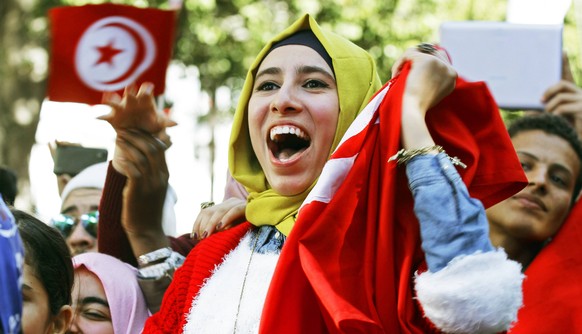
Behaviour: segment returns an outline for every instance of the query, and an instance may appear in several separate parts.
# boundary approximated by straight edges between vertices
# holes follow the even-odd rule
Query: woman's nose
[[[274,112],[283,113],[296,112],[301,109],[301,102],[298,93],[295,88],[289,85],[284,85],[279,88],[276,94],[274,94],[273,99],[271,103],[271,111]]]

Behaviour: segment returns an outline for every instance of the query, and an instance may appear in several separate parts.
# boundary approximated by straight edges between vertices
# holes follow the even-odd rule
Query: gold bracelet
[[[448,156],[442,146],[438,145],[434,145],[416,149],[403,149],[399,150],[396,154],[389,158],[388,162],[396,161],[398,165],[405,164],[415,157],[419,155],[424,155],[430,153],[428,152],[437,151],[437,153],[444,153],[450,160],[453,165],[459,166],[463,168],[468,167],[463,163],[462,163],[458,157],[452,157]]]

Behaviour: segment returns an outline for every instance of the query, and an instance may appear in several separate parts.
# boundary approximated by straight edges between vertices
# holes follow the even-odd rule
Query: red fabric
[[[123,87],[133,82],[140,84],[146,80],[155,84],[154,95],[160,95],[164,92],[166,71],[172,51],[176,18],[175,12],[148,8],[139,8],[131,6],[110,4],[59,7],[49,10],[49,16],[51,23],[51,56],[49,68],[48,98],[53,101],[100,104],[103,91],[114,91],[123,92]],[[110,22],[100,21],[107,18]]]
[[[582,240],[582,202],[578,201],[574,207],[567,220],[553,239],[535,258],[525,272],[526,278],[523,285],[524,299],[524,307],[519,310],[517,323],[509,333],[582,333],[582,248],[580,244]]]
[[[333,155],[332,160],[357,155],[353,166],[329,203],[314,201],[303,207],[282,251],[266,300],[260,328],[260,333],[426,333],[432,330],[431,324],[425,319],[414,300],[413,281],[414,272],[423,264],[424,258],[420,245],[419,228],[412,209],[412,200],[403,169],[386,160],[400,149],[401,100],[409,67],[405,67],[400,77],[393,80],[392,85],[376,114],[380,121],[378,125],[374,116],[363,130],[342,144]],[[451,156],[458,155],[469,167],[459,170],[472,195],[489,206],[516,193],[526,185],[526,179],[492,97],[483,83],[468,83],[459,78],[455,91],[427,114],[428,120],[435,142],[443,146]]]
[[[206,278],[210,277],[211,272],[222,262],[224,256],[235,248],[252,226],[250,223],[245,223],[222,232],[214,234],[200,242],[190,253],[185,262],[175,273],[172,283],[166,292],[159,312],[150,317],[146,323],[143,333],[182,333],[182,329],[186,323],[186,317],[189,313],[192,302]]]

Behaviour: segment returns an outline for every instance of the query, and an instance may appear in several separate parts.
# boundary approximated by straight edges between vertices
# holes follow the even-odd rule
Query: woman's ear
[[[63,305],[56,316],[55,315],[52,321],[53,322],[52,326],[53,328],[52,333],[64,334],[68,331],[71,325],[73,318],[73,311],[71,305]]]

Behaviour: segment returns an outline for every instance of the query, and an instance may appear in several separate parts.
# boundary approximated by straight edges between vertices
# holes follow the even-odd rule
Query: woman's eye
[[[531,168],[530,164],[525,162],[521,162],[521,166],[524,171],[529,171]]]
[[[83,312],[83,316],[88,319],[95,321],[109,321],[111,320],[109,316],[99,311],[95,310],[86,310]]]
[[[305,88],[325,88],[330,86],[326,83],[322,81],[318,80],[308,80],[304,85]]]
[[[263,82],[265,83],[261,83],[257,88],[258,91],[269,91],[278,88],[278,87],[279,86],[272,82]]]

